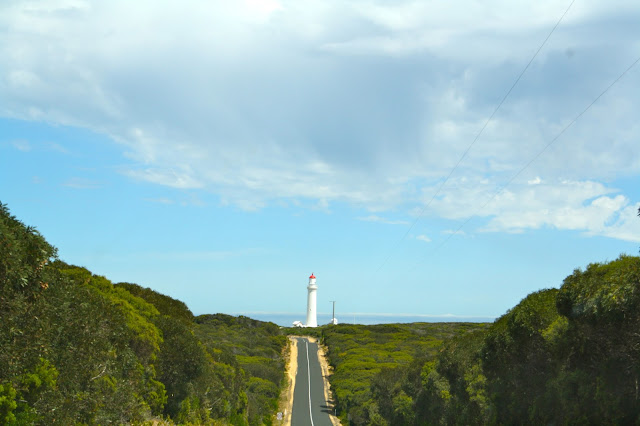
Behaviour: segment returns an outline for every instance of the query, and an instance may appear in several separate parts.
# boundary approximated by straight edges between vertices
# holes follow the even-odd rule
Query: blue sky
[[[638,252],[640,244],[640,120],[640,65],[633,67],[569,128],[563,130],[640,56],[640,5],[635,1],[576,1],[475,143],[484,124],[565,11],[569,2],[320,1],[185,1],[181,2],[49,0],[3,2],[0,8],[0,200],[22,221],[37,228],[69,263],[81,265],[116,282],[134,282],[185,301],[195,313],[299,312],[304,319],[307,276],[317,275],[319,312],[330,312],[333,299],[338,313],[377,313],[497,317],[534,290],[558,286],[576,268]]]

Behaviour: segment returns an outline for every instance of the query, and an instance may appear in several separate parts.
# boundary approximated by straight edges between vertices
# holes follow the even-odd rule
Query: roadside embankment
[[[286,359],[286,366],[285,377],[286,383],[280,395],[278,411],[282,414],[282,420],[277,420],[276,424],[291,426],[291,416],[296,377],[298,367],[297,364],[298,353],[296,336],[288,336],[288,347]]]

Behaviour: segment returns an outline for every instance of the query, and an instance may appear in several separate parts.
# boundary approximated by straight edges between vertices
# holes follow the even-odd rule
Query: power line
[[[427,204],[423,206],[419,214],[402,237],[394,246],[387,256],[376,270],[375,273],[379,272],[382,268],[390,259],[398,247],[406,238],[424,214],[426,210],[440,193],[442,189],[467,155],[470,150],[480,137],[489,123],[503,104],[544,46],[555,31],[570,9],[575,1],[573,0],[571,2],[529,61],[523,69],[507,92],[486,121],[478,133],[438,188]]]
[[[529,161],[521,168],[500,188],[479,208],[472,214],[453,232],[441,243],[436,247],[432,253],[435,253],[443,246],[468,223],[483,209],[501,193],[525,170],[534,162],[554,143],[572,126],[603,96],[636,65],[640,62],[640,56],[627,68],[611,83],[590,103],[548,143]]]

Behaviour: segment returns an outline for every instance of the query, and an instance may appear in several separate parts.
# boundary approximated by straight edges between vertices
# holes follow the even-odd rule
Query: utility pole
[[[336,301],[330,301],[333,305],[332,317],[331,324],[333,325],[337,324],[337,322],[335,318],[335,305]]]

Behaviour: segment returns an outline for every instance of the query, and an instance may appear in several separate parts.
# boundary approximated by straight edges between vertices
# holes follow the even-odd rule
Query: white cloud
[[[31,144],[27,140],[21,139],[16,140],[12,141],[12,145],[17,149],[20,151],[24,152],[28,152],[32,150]]]
[[[53,142],[48,142],[46,145],[47,149],[60,153],[68,155],[72,153],[63,146],[57,143]]]
[[[427,1],[407,1],[394,3],[368,2],[361,2],[354,7],[357,16],[374,24],[384,35],[361,35],[348,40],[324,45],[326,49],[347,53],[358,54],[404,55],[415,53],[430,53],[458,60],[467,60],[472,57],[486,61],[505,60],[505,47],[509,46],[505,39],[544,28],[551,29],[566,7],[552,1],[538,2],[529,4],[497,2],[484,3],[470,2],[454,7],[446,3]]]
[[[431,242],[431,240],[428,236],[424,235],[419,235],[415,237],[415,239],[420,241],[427,242]]]
[[[640,242],[640,220],[637,216],[638,209],[640,208],[640,203],[636,203],[634,206],[624,204],[624,206],[616,210],[608,218],[612,219],[611,223],[606,223],[599,229],[591,230],[587,230],[587,234],[592,235],[598,235],[627,241]]]
[[[147,168],[148,169],[136,170],[125,170],[124,173],[133,178],[161,185],[183,189],[202,188],[203,184],[190,174],[189,170],[182,170],[178,171],[171,169]]]
[[[489,222],[480,229],[486,232],[522,232],[526,230],[548,227],[560,230],[582,231],[587,235],[599,235],[631,241],[640,241],[640,221],[633,217],[633,212],[637,210],[625,195],[616,194],[617,190],[596,182],[586,181],[570,181],[546,182],[533,185],[529,184],[513,184],[504,191],[496,192],[496,188],[489,185],[464,185],[458,180],[453,180],[451,186],[445,190],[442,197],[433,201],[431,208],[435,210],[435,214],[454,220],[464,220],[475,216],[487,218]]]
[[[38,76],[33,73],[29,71],[21,70],[16,70],[8,73],[7,80],[10,86],[12,86],[18,89],[29,90],[36,87],[40,84],[40,80]]]
[[[278,1],[272,0],[246,0],[245,4],[249,12],[255,21],[262,23],[267,22],[272,16],[276,12],[283,9],[283,6]]]
[[[121,144],[124,154],[136,164],[120,171],[131,178],[184,190],[200,189],[218,194],[223,202],[250,210],[281,202],[297,203],[327,210],[332,203],[344,202],[376,212],[412,208],[423,193],[428,199],[458,161],[513,81],[567,6],[548,1],[526,4],[503,2],[466,2],[452,7],[449,3],[408,1],[389,3],[367,0],[358,2],[249,0],[242,2],[190,1],[159,6],[151,0],[101,2],[56,0],[45,2],[7,2],[0,5],[0,54],[5,60],[0,71],[0,116],[84,127],[106,135]],[[610,4],[576,3],[548,43],[426,213],[452,219],[467,218],[564,128],[637,54],[639,6],[633,0]],[[639,88],[635,69],[523,173],[522,182],[516,182],[477,215],[490,218],[485,229],[515,232],[548,226],[625,239],[636,237],[625,212],[630,196],[601,183],[638,175],[640,168]]]
[[[542,181],[540,178],[540,177],[537,176],[533,179],[531,179],[526,182],[530,185],[537,185],[543,182]]]

